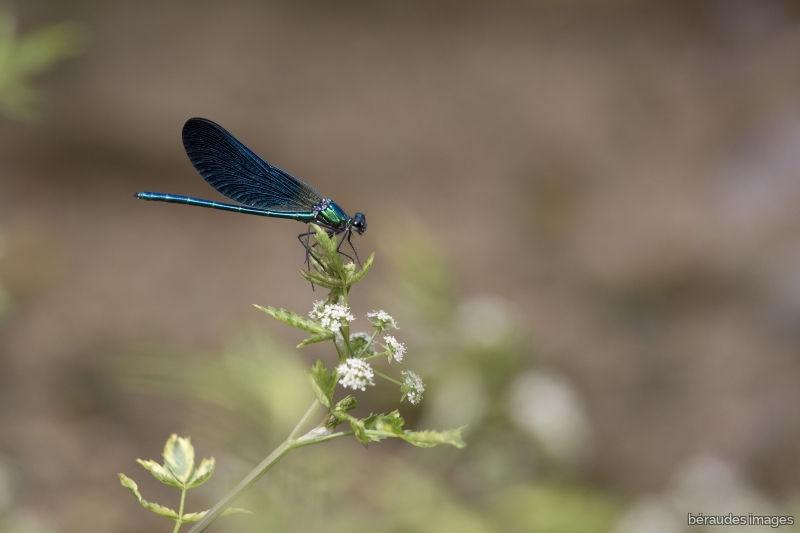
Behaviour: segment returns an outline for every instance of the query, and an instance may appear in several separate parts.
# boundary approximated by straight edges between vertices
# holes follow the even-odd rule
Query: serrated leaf
[[[342,287],[343,283],[339,280],[317,272],[310,272],[306,270],[300,270],[300,273],[310,282],[316,285],[330,289]]]
[[[172,434],[166,443],[163,454],[165,462],[164,466],[170,470],[176,479],[185,485],[191,477],[194,467],[195,454],[189,438],[183,438],[176,435],[178,434]]]
[[[315,234],[315,238],[320,247],[326,255],[338,256],[337,246],[338,248],[338,242],[335,237],[329,237],[328,232],[316,224],[310,224]]]
[[[335,378],[331,373],[324,365],[321,360],[318,360],[313,368],[311,373],[306,373],[307,378],[317,398],[326,408],[330,409],[332,404],[332,398],[335,385]]]
[[[205,511],[185,514],[181,517],[183,522],[197,522],[205,516],[208,512],[208,510]],[[246,514],[253,514],[252,512],[243,508],[228,508],[219,516],[227,516],[233,514],[237,514],[241,513]]]
[[[179,517],[177,512],[164,506],[146,501],[141,495],[138,490],[138,486],[132,479],[119,472],[118,476],[123,486],[127,488],[132,492],[143,507],[161,516],[174,520],[178,520]]]
[[[367,436],[363,421],[356,419],[353,417],[349,417],[350,425],[351,429],[354,433],[355,438],[360,442],[361,442],[366,448],[371,439]]]
[[[459,427],[461,428],[439,431],[435,431],[429,430],[416,432],[406,431],[399,437],[408,442],[419,447],[430,448],[442,444],[446,444],[451,445],[457,448],[464,448],[467,444],[462,440],[461,433],[466,426]]]
[[[176,478],[170,470],[154,461],[137,459],[137,462],[150,472],[157,480],[167,485],[178,488],[184,488],[184,483]]]
[[[202,484],[210,478],[214,471],[215,465],[215,460],[212,456],[211,458],[204,458],[199,466],[194,471],[187,484],[187,488],[193,488]]]
[[[263,307],[253,303],[254,307],[278,320],[296,328],[319,335],[327,333],[333,334],[315,322],[307,318],[285,309],[279,309],[272,307]]]
[[[366,428],[372,428],[374,427],[374,423],[377,418],[385,415],[372,413],[370,415],[362,419],[365,424]]]
[[[330,408],[332,403],[332,399],[336,383],[336,373],[330,371],[324,364],[319,358],[312,369],[312,376],[320,390],[328,400],[326,407]]]
[[[312,344],[326,341],[334,338],[334,333],[330,331],[326,330],[326,333],[316,334],[303,340],[303,341],[296,346],[298,349],[306,346]]]
[[[369,428],[393,433],[399,436],[403,435],[403,430],[404,420],[399,416],[399,411],[396,410],[388,415],[384,415],[378,416],[369,424]]]
[[[347,278],[347,285],[352,285],[356,283],[362,279],[367,273],[370,269],[373,263],[374,259],[374,253],[372,253],[359,271],[354,273]]]
[[[325,230],[315,224],[310,224],[315,233],[315,238],[322,252],[314,256],[317,260],[326,271],[330,273],[335,274],[339,277],[343,278],[344,268],[342,257],[338,252],[338,241],[335,237],[329,237]]]

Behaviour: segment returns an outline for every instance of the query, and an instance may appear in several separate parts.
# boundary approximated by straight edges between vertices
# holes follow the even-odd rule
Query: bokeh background
[[[135,478],[147,499],[177,507],[177,497],[134,463],[136,457],[157,459],[170,432],[191,435],[200,455],[217,457],[216,477],[189,497],[189,511],[207,508],[282,439],[312,398],[301,370],[317,357],[334,360],[320,345],[297,351],[298,334],[252,309],[252,302],[307,312],[318,297],[301,277],[300,224],[134,200],[130,193],[145,189],[219,199],[199,177],[184,154],[179,133],[185,119],[200,115],[220,123],[268,161],[304,179],[350,212],[365,211],[370,230],[355,240],[363,257],[376,250],[376,266],[352,296],[356,315],[384,307],[400,321],[399,338],[410,346],[405,365],[420,372],[429,386],[421,407],[400,406],[410,428],[468,426],[466,449],[422,450],[391,441],[364,448],[352,439],[299,450],[264,478],[242,503],[257,513],[220,520],[211,531],[296,531],[617,533],[703,531],[686,527],[686,513],[793,515],[800,507],[800,13],[793,1],[393,1],[26,0],[4,5],[0,54],[0,286],[0,519],[5,530],[21,532],[168,531],[171,524],[141,509],[116,478],[117,471]],[[13,59],[26,35],[50,27],[28,71]],[[379,387],[358,397],[373,410],[391,410],[398,400],[396,389]]]

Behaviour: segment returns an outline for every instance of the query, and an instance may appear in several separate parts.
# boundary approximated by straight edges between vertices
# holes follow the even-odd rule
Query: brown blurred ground
[[[121,522],[129,500],[113,476],[176,430],[179,407],[168,407],[156,421],[143,418],[147,407],[112,397],[98,398],[73,370],[114,347],[136,344],[214,350],[224,337],[255,321],[250,302],[304,310],[312,297],[300,276],[299,224],[134,201],[130,192],[152,190],[214,198],[183,154],[179,131],[186,118],[202,115],[220,123],[267,160],[297,175],[346,208],[367,213],[370,230],[357,241],[363,251],[411,212],[440,240],[467,294],[497,293],[515,303],[535,341],[540,365],[561,370],[579,385],[594,432],[594,458],[582,475],[611,490],[632,494],[662,488],[679,464],[702,452],[717,455],[737,466],[762,489],[778,497],[798,488],[800,472],[800,200],[800,21],[790,2],[639,2],[369,3],[156,1],[124,2],[26,0],[18,7],[22,28],[67,18],[85,22],[92,34],[91,51],[45,78],[53,106],[46,124],[31,126],[5,121],[0,125],[0,222],[9,242],[0,272],[16,303],[0,337],[0,449],[14,460],[24,480],[21,502],[44,511],[63,531],[83,531],[83,517],[102,499],[119,508],[97,519],[109,530],[136,531]],[[379,262],[370,284],[377,287],[386,270]]]

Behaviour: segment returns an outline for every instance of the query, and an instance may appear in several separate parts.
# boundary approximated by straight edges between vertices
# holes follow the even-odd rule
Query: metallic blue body
[[[304,222],[314,222],[314,217],[313,212],[303,212],[277,211],[250,207],[239,205],[223,203],[191,197],[153,192],[140,192],[133,195],[141,200],[154,201],[158,201],[196,206],[254,215],[297,220]]]

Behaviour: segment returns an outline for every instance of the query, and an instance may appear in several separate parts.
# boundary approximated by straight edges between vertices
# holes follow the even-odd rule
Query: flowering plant
[[[292,449],[352,435],[365,446],[389,438],[398,438],[418,447],[432,447],[445,443],[460,448],[466,446],[461,437],[462,428],[443,431],[412,431],[403,429],[404,421],[398,410],[385,414],[373,414],[359,419],[349,413],[358,406],[356,398],[349,394],[334,402],[336,383],[345,389],[365,391],[367,386],[374,386],[376,376],[399,387],[400,401],[406,400],[417,405],[422,399],[425,386],[419,375],[409,370],[402,370],[399,381],[374,369],[370,361],[383,356],[398,363],[403,361],[407,348],[392,335],[384,335],[387,331],[399,329],[396,320],[383,310],[367,313],[373,332],[350,332],[350,323],[356,320],[349,307],[348,298],[351,287],[363,278],[372,266],[374,253],[358,271],[354,263],[344,264],[337,240],[316,225],[312,225],[317,243],[308,247],[309,270],[300,273],[314,285],[329,289],[328,298],[314,304],[308,318],[287,310],[254,305],[260,310],[280,321],[310,334],[296,348],[301,348],[310,344],[332,341],[337,354],[337,364],[330,367],[318,359],[306,376],[316,398],[289,436],[226,496],[207,512],[189,516],[200,520],[188,533],[198,533],[205,530],[219,516],[242,510],[229,510],[229,505],[251,486]],[[320,406],[326,411],[317,426],[304,434],[300,433]],[[376,338],[382,334],[384,343],[376,347]],[[189,521],[182,513],[182,506],[178,516],[183,516],[183,522]],[[135,491],[143,506],[152,510],[145,503]],[[181,526],[176,519],[176,533]],[[343,425],[349,429],[336,429]]]

